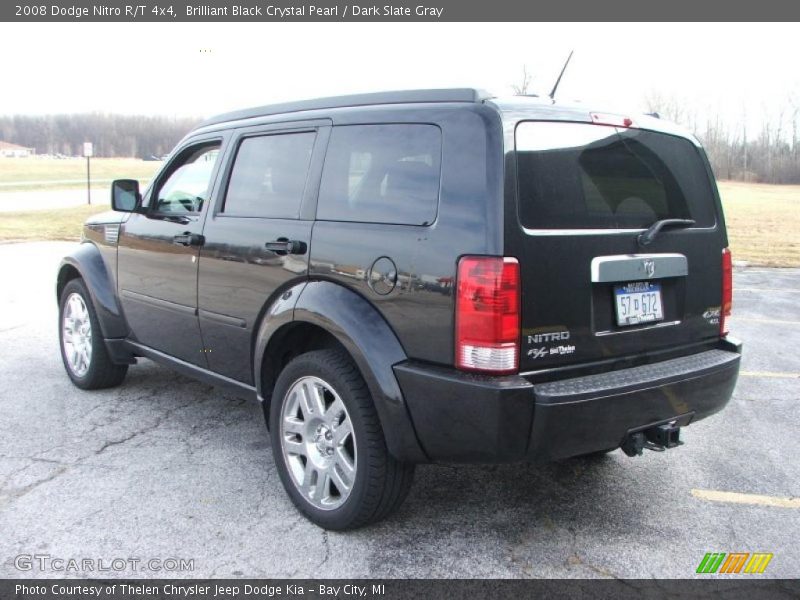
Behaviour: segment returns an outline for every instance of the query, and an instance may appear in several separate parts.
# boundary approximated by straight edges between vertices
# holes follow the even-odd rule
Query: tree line
[[[0,116],[0,140],[26,147],[34,148],[37,154],[81,156],[84,142],[92,142],[95,157],[130,157],[147,158],[167,154],[181,138],[199,122],[198,118],[155,116],[105,114],[91,113],[32,116],[26,115]]]
[[[718,113],[710,117],[693,108],[691,103],[668,94],[652,92],[644,98],[647,110],[689,128],[703,143],[716,176],[721,179],[784,184],[800,184],[800,93],[789,94],[784,101],[773,101],[770,106],[759,107],[761,126],[755,130],[748,130],[748,114],[744,110],[738,123],[725,122]],[[34,148],[37,154],[80,156],[84,142],[93,142],[95,157],[132,157],[145,158],[167,154],[181,138],[199,122],[198,118],[107,114],[90,113],[35,116],[24,115],[0,116],[0,140]],[[526,94],[532,77],[524,70],[522,84],[512,86],[516,94]]]
[[[686,127],[702,142],[717,179],[783,184],[800,184],[800,90],[796,88],[787,91],[785,98],[767,98],[758,106],[743,106],[740,117],[731,122],[731,117],[723,118],[713,106],[704,111],[699,109],[696,103],[672,94],[654,90],[644,96],[644,104],[647,111]],[[524,64],[520,80],[510,86],[515,95],[528,95],[535,78]],[[760,125],[754,129],[752,123],[752,116],[757,116]]]
[[[721,179],[781,184],[800,184],[800,93],[789,93],[785,99],[771,99],[769,103],[748,109],[758,112],[760,124],[757,128],[748,128],[749,115],[745,107],[736,123],[727,122],[717,112],[711,116],[712,110],[704,115],[688,102],[674,96],[653,92],[646,96],[645,103],[649,111],[658,113],[660,117],[678,123],[691,130],[704,146],[716,176]]]

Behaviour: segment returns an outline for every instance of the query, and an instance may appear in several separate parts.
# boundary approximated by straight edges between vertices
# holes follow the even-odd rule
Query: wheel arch
[[[389,451],[399,460],[424,463],[428,460],[418,441],[406,404],[392,367],[407,358],[401,344],[383,317],[365,298],[340,285],[326,281],[312,281],[292,288],[297,294],[283,294],[266,312],[257,333],[254,351],[254,377],[259,398],[263,404],[265,415],[269,414],[272,388],[281,368],[295,356],[307,351],[336,346],[347,352],[361,372],[372,396],[381,422]]]
[[[60,302],[63,291],[69,281],[76,279],[81,278],[81,275],[77,268],[70,262],[63,260],[57,275],[56,292],[56,298],[57,302]]]
[[[99,249],[91,242],[84,242],[72,252],[63,258],[58,270],[56,285],[56,297],[59,302],[64,288],[70,280],[80,278],[84,281],[89,293],[96,312],[102,333],[104,338],[122,338],[128,334],[128,328],[115,293],[113,281],[108,271]]]

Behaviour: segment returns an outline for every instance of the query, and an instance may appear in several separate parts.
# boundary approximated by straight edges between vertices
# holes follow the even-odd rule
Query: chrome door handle
[[[265,244],[266,249],[281,255],[293,254],[302,255],[307,252],[307,244],[304,242],[296,240],[290,240],[286,238],[279,238],[276,240]]]
[[[203,235],[197,234],[187,232],[187,233],[176,235],[173,238],[173,244],[178,245],[187,246],[203,246],[205,239]]]

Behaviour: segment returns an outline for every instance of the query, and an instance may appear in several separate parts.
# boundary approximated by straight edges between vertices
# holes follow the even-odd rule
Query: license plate
[[[663,320],[663,309],[660,284],[655,282],[632,282],[622,285],[617,285],[614,289],[617,321],[618,326],[627,326],[654,322]]]

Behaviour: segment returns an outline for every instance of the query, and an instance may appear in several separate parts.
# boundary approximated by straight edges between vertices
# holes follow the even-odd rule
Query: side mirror
[[[111,191],[111,206],[114,211],[127,212],[135,212],[139,206],[141,200],[138,181],[129,179],[121,179],[112,182]]]

